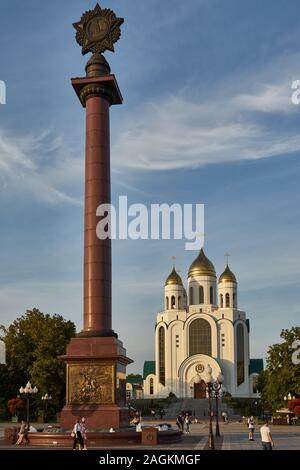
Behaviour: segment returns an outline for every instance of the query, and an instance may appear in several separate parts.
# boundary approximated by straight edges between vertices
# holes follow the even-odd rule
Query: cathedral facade
[[[155,329],[155,361],[146,361],[144,369],[144,397],[165,397],[172,393],[179,397],[206,398],[204,377],[208,366],[212,367],[212,376],[216,379],[221,372],[224,377],[224,385],[227,392],[236,397],[257,397],[256,385],[258,373],[264,368],[262,359],[250,359],[249,337],[250,325],[245,312],[238,308],[238,287],[236,278],[228,265],[217,281],[216,270],[202,249],[190,268],[188,274],[188,287],[186,291],[181,278],[174,268],[166,280],[164,292],[164,310],[157,314]]]

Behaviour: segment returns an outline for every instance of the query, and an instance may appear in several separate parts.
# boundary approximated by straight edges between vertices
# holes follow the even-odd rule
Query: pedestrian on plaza
[[[253,416],[252,415],[249,419],[248,417],[248,422],[249,438],[250,441],[254,441],[254,435],[255,421]]]
[[[159,413],[160,415],[160,419],[162,420],[165,414],[165,413],[164,409],[161,409]]]
[[[261,438],[263,450],[272,450],[272,449],[274,446],[274,444],[272,436],[268,422],[266,419],[263,425],[260,429]]]
[[[176,421],[176,425],[178,426],[179,430],[183,432],[184,428],[184,418],[182,413],[178,415]]]
[[[186,434],[190,434],[190,427],[191,423],[190,416],[188,413],[185,415],[184,422],[185,432]]]
[[[222,419],[225,424],[226,421],[226,413],[224,410],[222,413]]]
[[[18,435],[18,439],[16,443],[16,445],[27,444],[29,443],[28,432],[28,424],[24,421],[22,420],[20,428]]]
[[[136,415],[133,421],[133,425],[134,424],[136,428],[136,432],[141,432],[142,430],[142,418],[140,413],[136,413]]]
[[[79,445],[79,450],[83,450],[84,446],[84,444],[82,434],[82,430],[80,418],[77,418],[76,422],[73,428],[71,435],[74,438],[73,443],[73,450],[76,450],[77,446],[78,443]]]
[[[154,409],[151,409],[151,416],[153,421],[155,419],[155,415],[156,413]]]
[[[81,422],[81,432],[84,444],[84,446],[82,450],[87,450],[87,437],[86,426],[86,422],[84,417],[82,417]]]

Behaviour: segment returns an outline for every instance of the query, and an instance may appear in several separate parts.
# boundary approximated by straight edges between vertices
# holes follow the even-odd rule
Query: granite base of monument
[[[66,355],[60,358],[66,363],[66,374],[67,378],[66,391],[66,405],[61,412],[60,423],[62,429],[71,429],[74,425],[77,418],[85,417],[88,428],[98,430],[120,429],[129,425],[130,418],[126,402],[126,365],[132,362],[126,355],[126,351],[121,341],[115,337],[107,337],[79,336],[72,339],[67,348]]]

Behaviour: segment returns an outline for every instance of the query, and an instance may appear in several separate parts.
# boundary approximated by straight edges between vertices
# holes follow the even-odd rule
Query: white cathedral
[[[233,397],[257,397],[257,375],[263,368],[263,359],[250,359],[249,342],[249,321],[246,317],[246,313],[238,308],[238,300],[237,281],[235,276],[229,268],[228,263],[217,284],[216,270],[201,248],[199,255],[190,266],[188,274],[188,296],[181,278],[174,268],[165,283],[164,310],[158,313],[155,326],[155,361],[146,361],[144,365],[143,386],[145,398],[156,397],[166,397],[171,392],[182,398],[186,397],[205,398],[206,394],[204,379],[208,365],[212,370],[212,376],[216,379],[221,372],[224,377],[224,387]]]

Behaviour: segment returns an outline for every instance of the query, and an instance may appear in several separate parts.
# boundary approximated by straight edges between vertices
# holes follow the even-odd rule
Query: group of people
[[[262,425],[260,429],[260,433],[263,450],[270,450],[274,447],[274,443],[273,439],[269,425],[268,420],[265,420],[263,425]],[[249,441],[254,441],[255,421],[254,417],[250,416],[247,421],[248,427],[248,435]]]
[[[87,450],[87,441],[86,424],[84,416],[83,418],[77,418],[76,422],[73,428],[71,435],[73,438],[73,450],[76,450],[78,445],[80,451],[81,450]]]
[[[190,426],[192,423],[191,418],[191,414],[188,412],[182,412],[177,416],[176,423],[176,424],[180,431],[187,433],[185,434],[190,434]]]
[[[151,409],[151,416],[154,421],[156,415],[157,413],[162,421],[165,415],[166,414],[164,409],[161,409],[157,411],[155,409]]]

